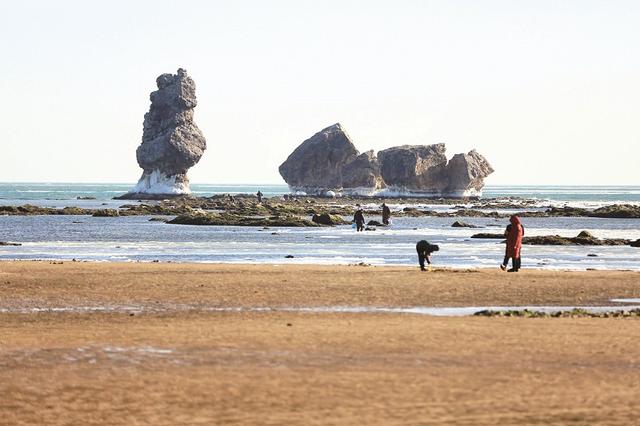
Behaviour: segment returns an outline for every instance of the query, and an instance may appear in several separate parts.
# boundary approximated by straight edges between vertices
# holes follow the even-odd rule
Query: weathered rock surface
[[[469,224],[463,221],[457,220],[451,225],[452,227],[463,228],[481,228],[481,226],[473,225],[474,224]]]
[[[143,170],[142,176],[133,190],[121,198],[137,199],[154,198],[161,196],[186,194],[190,193],[187,171],[199,161],[206,148],[206,140],[194,121],[194,109],[197,104],[195,92],[195,83],[184,69],[178,69],[177,74],[162,74],[156,79],[158,90],[150,94],[151,106],[144,118],[142,142],[136,152],[137,162]]]
[[[343,166],[342,171],[342,186],[344,191],[349,194],[360,194],[367,195],[372,192],[378,191],[386,186],[381,176],[379,162],[373,150],[371,150],[357,156],[357,157]]]
[[[278,227],[316,227],[321,226],[307,219],[296,216],[253,217],[248,217],[236,215],[228,213],[198,213],[200,214],[181,215],[167,222],[169,224],[192,225],[225,226],[255,226]]]
[[[575,237],[563,237],[558,235],[536,236],[528,236],[523,237],[522,243],[528,245],[559,245],[566,246],[570,245],[591,246],[613,246],[628,245],[632,244],[629,240],[623,239],[601,239],[594,236],[587,231],[582,231]],[[480,233],[471,236],[471,238],[484,239],[503,239],[505,238],[504,234],[490,233]]]
[[[524,237],[522,243],[530,245],[570,245],[593,246],[610,246],[629,245],[631,241],[624,239],[599,239],[587,231],[582,231],[575,237],[562,237],[557,235],[547,236],[540,236]]]
[[[394,147],[383,150],[377,154],[381,163],[381,174],[386,183],[395,190],[399,192],[404,192],[423,188],[432,195],[436,195],[448,185],[445,174],[447,159],[445,153],[446,149],[444,143],[425,146],[411,146],[407,145]]]
[[[390,196],[461,197],[480,195],[486,177],[494,171],[486,159],[474,150],[466,154],[457,154],[448,162],[444,144],[393,147],[380,151],[377,156],[371,151],[360,154],[353,143],[340,124],[336,124],[319,132],[296,148],[278,170],[293,192],[303,192],[307,194],[322,195],[332,192],[338,194],[371,196],[376,195]]]
[[[306,140],[291,153],[287,159],[279,168],[280,173],[293,192],[302,192],[310,194],[322,194],[331,190],[343,190],[343,179],[342,172],[345,165],[355,159],[359,154],[348,135],[342,128],[340,124],[335,124],[322,130]]]

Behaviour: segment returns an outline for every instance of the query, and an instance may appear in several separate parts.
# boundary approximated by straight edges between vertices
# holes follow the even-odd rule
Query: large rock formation
[[[474,150],[466,154],[456,154],[449,162],[445,154],[446,150],[444,143],[425,146],[402,146],[390,148],[379,152],[382,177],[389,187],[389,192],[407,195],[422,196],[439,196],[460,197],[480,195],[484,184],[484,179],[494,171],[486,159]]]
[[[344,190],[350,193],[366,195],[379,190],[385,187],[380,171],[380,166],[378,160],[373,150],[371,150],[357,156],[355,159],[345,164],[342,168],[342,185]]]
[[[344,165],[354,160],[358,155],[358,151],[346,133],[338,123],[322,130],[306,140],[291,153],[287,159],[279,168],[279,172],[294,192],[319,193],[325,191],[342,189],[342,170]]]
[[[121,198],[156,198],[169,195],[181,195],[190,193],[187,171],[199,161],[206,148],[206,141],[202,133],[193,121],[194,109],[197,104],[195,92],[195,84],[184,69],[178,69],[177,74],[161,74],[156,81],[158,89],[150,94],[151,106],[144,118],[142,142],[136,152],[137,162],[143,170],[142,176],[133,190]]]
[[[389,148],[379,152],[377,158],[373,150],[360,154],[340,124],[336,124],[323,130],[301,144],[280,167],[281,175],[293,191],[320,195],[332,192],[348,194],[391,196],[460,197],[481,195],[484,179],[494,171],[485,158],[473,150],[467,154],[457,154],[448,162],[444,144],[411,146],[407,145]]]
[[[448,184],[445,174],[447,162],[446,151],[444,143],[425,146],[411,146],[407,145],[390,148],[380,151],[378,155],[380,160],[382,177],[394,191],[401,193],[415,191],[419,188],[426,192],[432,192],[426,195],[438,195]]]

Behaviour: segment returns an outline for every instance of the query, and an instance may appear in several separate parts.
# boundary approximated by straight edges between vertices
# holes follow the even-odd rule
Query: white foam
[[[149,173],[144,172],[140,179],[131,192],[134,193],[159,194],[189,194],[191,193],[188,182],[183,180],[184,179],[177,180],[177,175],[168,176],[157,169]]]

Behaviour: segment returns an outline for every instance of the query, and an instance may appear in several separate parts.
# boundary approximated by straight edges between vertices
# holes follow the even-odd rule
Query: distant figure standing
[[[419,263],[421,271],[426,271],[425,264],[425,260],[429,266],[429,269],[431,269],[431,260],[430,255],[434,252],[439,250],[439,246],[431,244],[425,240],[420,240],[416,245],[416,250],[418,255]]]
[[[263,193],[260,191],[258,191],[256,195],[258,200],[258,203],[262,203],[262,201]]]
[[[383,203],[382,206],[382,223],[385,225],[389,225],[390,221],[391,212],[390,209],[386,204],[387,203]]]
[[[354,217],[353,221],[355,222],[357,231],[358,232],[364,231],[364,226],[365,220],[362,209],[359,203],[355,206],[357,207]]]
[[[500,267],[503,271],[506,270],[509,260],[512,259],[512,268],[507,271],[510,272],[518,272],[521,266],[521,251],[522,241],[524,234],[524,228],[521,223],[520,218],[514,215],[510,217],[510,222],[505,231],[505,237],[507,238],[505,256],[503,262]]]

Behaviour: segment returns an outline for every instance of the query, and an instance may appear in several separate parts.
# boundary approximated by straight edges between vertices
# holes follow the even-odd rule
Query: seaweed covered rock
[[[538,236],[524,237],[522,243],[530,245],[569,245],[592,246],[611,246],[628,245],[631,241],[624,239],[599,239],[587,231],[582,231],[575,237],[564,237],[556,235],[546,236]]]
[[[173,219],[167,222],[168,224],[191,225],[226,226],[246,226],[281,227],[314,227],[321,226],[311,221],[297,216],[248,217],[226,213],[199,213],[201,214],[180,215]]]
[[[457,220],[451,226],[451,227],[462,228],[481,228],[480,226],[469,224],[463,221]]]
[[[327,225],[329,226],[342,225],[349,223],[340,216],[327,213],[321,213],[319,214],[314,214],[312,217],[312,222],[322,225]]]
[[[593,217],[606,218],[640,218],[640,206],[625,204],[616,204],[602,207],[594,210],[592,214]]]
[[[95,217],[115,217],[120,216],[119,211],[115,209],[96,209],[98,210],[94,210],[92,216]]]
[[[479,233],[471,236],[471,238],[476,239],[504,239],[505,235],[502,233]]]

